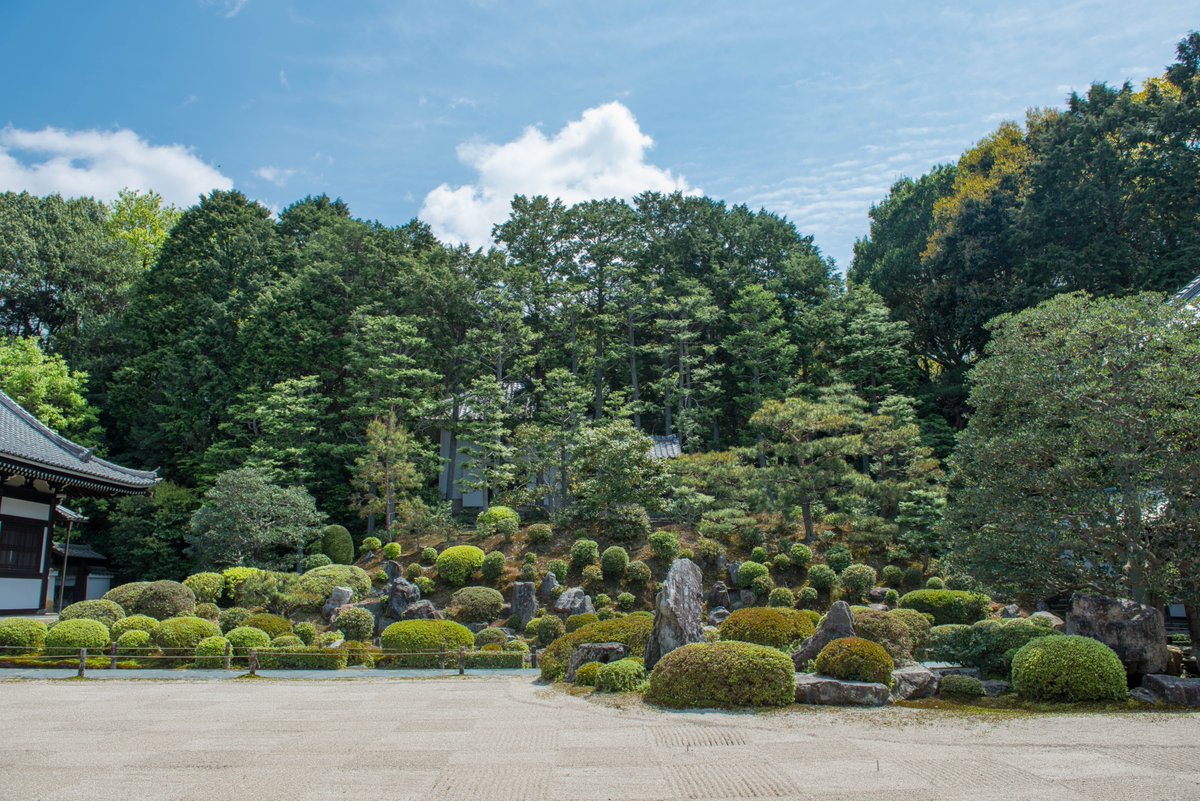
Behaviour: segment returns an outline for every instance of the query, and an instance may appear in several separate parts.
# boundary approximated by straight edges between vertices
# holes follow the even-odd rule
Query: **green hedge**
[[[196,598],[192,590],[180,582],[163,580],[149,583],[141,592],[132,610],[126,608],[127,612],[146,615],[162,621],[172,618],[190,615],[195,608]]]
[[[559,681],[564,674],[571,654],[578,645],[589,643],[618,642],[624,644],[632,657],[643,657],[653,626],[653,618],[641,615],[631,615],[591,624],[554,640],[540,656],[539,663],[542,679],[549,681]]]
[[[470,651],[465,654],[465,664],[466,668],[487,669],[515,669],[524,667],[525,654],[521,652],[502,651],[484,651]],[[457,654],[453,660],[448,662],[448,666],[457,666]]]
[[[1033,639],[1016,651],[1012,659],[1012,689],[1019,695],[1030,700],[1047,702],[1121,700],[1127,697],[1126,673],[1118,656],[1107,646],[1096,640],[1081,636],[1052,635]]]
[[[78,619],[90,619],[103,623],[110,631],[115,622],[125,617],[125,613],[121,606],[110,600],[96,599],[98,600],[87,600],[71,604],[62,609],[59,614],[59,621]]]
[[[718,708],[787,706],[795,699],[795,669],[789,656],[774,648],[742,642],[691,643],[667,653],[656,665],[650,676],[647,698],[655,703],[674,708]]]
[[[155,643],[169,655],[178,655],[181,650],[193,650],[202,639],[220,635],[221,631],[216,623],[196,617],[178,617],[164,620],[153,635]]]
[[[115,622],[110,628],[110,633],[113,638],[118,638],[123,634],[129,631],[138,630],[146,632],[152,636],[160,625],[159,621],[145,615],[131,615]]]
[[[815,629],[810,617],[796,610],[776,607],[749,607],[734,611],[719,627],[722,640],[747,642],[781,649],[798,640],[802,640],[813,635]]]
[[[989,611],[990,598],[982,594],[950,590],[925,589],[912,591],[899,598],[899,607],[911,609],[932,615],[934,619],[934,625],[967,624],[973,623],[986,617]]]
[[[460,545],[448,548],[436,557],[436,562],[439,578],[452,586],[462,586],[482,567],[485,556],[484,552],[478,547],[467,545]]]
[[[437,667],[439,660],[438,650],[444,645],[447,653],[447,664],[455,664],[451,660],[460,648],[473,648],[474,636],[465,626],[451,621],[421,620],[399,621],[387,627],[381,635],[382,650],[390,665],[397,667]]]
[[[887,651],[880,644],[858,637],[850,637],[832,641],[822,649],[816,660],[816,669],[818,673],[842,680],[879,683],[891,686],[894,663]]]
[[[306,670],[341,670],[347,667],[349,656],[349,650],[338,648],[328,648],[316,646],[306,647],[269,648],[258,651],[258,666],[263,669]]]
[[[82,647],[99,652],[106,648],[111,641],[108,628],[101,622],[85,618],[61,621],[50,627],[45,637],[45,653],[50,656],[66,656],[74,654]]]
[[[453,594],[450,601],[450,614],[456,620],[463,623],[490,623],[498,618],[501,613],[504,603],[503,595],[493,588],[480,586],[462,587]]]
[[[322,603],[329,598],[334,587],[343,586],[351,588],[353,594],[351,600],[360,600],[371,591],[371,579],[365,570],[353,565],[335,564],[308,570],[301,578],[298,585],[299,592],[319,598]]]
[[[0,659],[14,656],[38,654],[44,648],[47,632],[47,626],[40,621],[20,618],[0,619]]]
[[[599,622],[599,618],[597,614],[593,613],[584,613],[575,615],[568,616],[565,623],[565,628],[567,633],[571,633],[589,625]]]
[[[213,572],[201,572],[187,577],[183,582],[193,593],[197,602],[206,602],[215,603],[221,598],[225,588],[225,579],[222,574]]]
[[[634,692],[646,681],[646,673],[643,660],[635,658],[627,658],[608,663],[600,666],[597,673],[595,686],[598,691],[605,692]]]

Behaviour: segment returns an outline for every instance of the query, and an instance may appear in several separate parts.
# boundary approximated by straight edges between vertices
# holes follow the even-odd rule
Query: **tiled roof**
[[[1177,297],[1186,301],[1191,301],[1200,298],[1200,276],[1199,276],[1177,293]]]
[[[22,475],[88,491],[121,494],[141,494],[150,489],[158,480],[156,472],[130,469],[93,456],[90,450],[74,443],[59,435],[43,424],[6,394],[0,391],[0,464]]]
[[[666,459],[679,457],[681,454],[681,449],[678,435],[651,435],[653,443],[650,454],[652,458]]]
[[[69,559],[107,560],[106,556],[94,550],[91,546],[86,543],[80,542],[70,542]],[[52,546],[54,553],[60,557],[64,555],[65,547],[63,543],[55,542]]]

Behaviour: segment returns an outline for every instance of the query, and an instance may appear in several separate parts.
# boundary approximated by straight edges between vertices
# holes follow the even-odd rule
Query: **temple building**
[[[55,608],[51,570],[55,564],[72,557],[68,548],[56,555],[51,535],[56,521],[69,521],[71,513],[61,506],[68,499],[148,494],[158,480],[157,472],[129,469],[94,456],[91,451],[55,433],[4,393],[0,391],[0,614],[33,612]],[[92,561],[80,551],[79,562]]]

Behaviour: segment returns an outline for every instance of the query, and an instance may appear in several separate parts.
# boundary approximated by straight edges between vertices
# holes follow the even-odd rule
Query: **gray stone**
[[[727,619],[731,613],[725,606],[719,606],[710,610],[708,617],[708,624],[715,627],[723,623],[725,619]]]
[[[556,575],[552,572],[548,572],[543,578],[539,590],[539,596],[542,600],[547,601],[551,600],[553,591],[559,584]]]
[[[1011,691],[1011,686],[1009,681],[995,679],[993,680],[983,680],[981,683],[985,693],[989,697],[995,697],[1007,694]]]
[[[563,616],[568,616],[583,614],[594,614],[595,610],[591,599],[580,586],[565,590],[554,604],[554,612]]]
[[[1130,600],[1080,593],[1074,593],[1065,628],[1066,634],[1087,636],[1105,643],[1117,654],[1131,677],[1164,673],[1169,661],[1163,616],[1156,608],[1140,605]]]
[[[868,594],[868,602],[876,604],[881,604],[885,602],[887,596],[888,588],[884,587],[873,587]]]
[[[673,562],[657,594],[653,630],[645,651],[644,661],[646,669],[650,670],[664,655],[681,646],[704,641],[703,626],[703,576],[698,566],[689,559],[679,558]]]
[[[921,664],[935,674],[939,679],[946,676],[957,675],[965,676],[982,680],[982,676],[979,668],[967,667],[950,663],[940,663],[926,662]]]
[[[388,586],[387,601],[385,615],[392,618],[403,619],[408,608],[421,599],[420,588],[400,575],[391,580]]]
[[[1130,691],[1129,695],[1131,699],[1144,703],[1153,704],[1161,703],[1162,700],[1157,693],[1145,687],[1139,686]]]
[[[598,662],[604,664],[620,660],[628,656],[628,650],[625,644],[611,642],[607,643],[589,643],[580,645],[576,647],[569,658],[567,670],[563,679],[568,682],[573,682],[579,667],[590,662]]]
[[[933,672],[918,664],[913,664],[896,668],[893,672],[893,684],[890,692],[892,700],[913,700],[931,697],[936,693],[939,683],[939,679]]]
[[[1029,617],[1030,620],[1038,620],[1036,619],[1048,620],[1051,624],[1052,628],[1058,631],[1062,631],[1065,626],[1063,619],[1052,613],[1046,610],[1042,610],[1032,613]]]
[[[473,633],[476,634],[484,629],[489,627],[489,623],[466,623],[466,628]]]
[[[734,587],[739,586],[739,572],[741,563],[743,562],[734,560],[728,564],[729,586]]]
[[[748,589],[744,589],[739,592],[738,604],[739,603],[740,608],[756,606],[758,603],[759,599],[756,593]]]
[[[886,612],[890,610],[890,608],[888,605],[880,603],[872,603],[868,604],[868,608],[874,611],[882,612]]]
[[[837,601],[832,606],[812,637],[807,638],[792,656],[794,664],[798,670],[804,669],[808,662],[815,659],[822,649],[833,640],[855,636],[853,615],[848,604],[844,601]]]
[[[730,598],[727,585],[721,581],[715,582],[709,595],[708,603],[710,609],[715,609],[719,607],[729,608]]]
[[[1022,617],[1021,608],[1016,604],[1009,604],[1001,609],[1001,617],[1007,619],[1019,618]]]
[[[518,618],[521,631],[535,615],[538,605],[535,595],[535,586],[533,582],[516,582],[512,585],[511,602],[511,616]]]
[[[1200,679],[1194,678],[1183,678],[1160,674],[1149,674],[1142,677],[1141,688],[1149,691],[1162,701],[1171,705],[1191,707],[1200,707]]]
[[[1178,676],[1182,675],[1185,658],[1185,655],[1182,649],[1176,646],[1168,646],[1168,665],[1164,672],[1165,674],[1173,676]]]
[[[382,568],[387,576],[389,582],[404,576],[404,568],[398,561],[392,560],[388,560],[383,563]]]
[[[328,621],[332,619],[338,609],[349,604],[352,600],[353,594],[352,588],[339,586],[333,588],[329,598],[322,608],[322,618]]]
[[[429,600],[420,600],[407,607],[402,617],[405,620],[419,619],[436,620],[440,620],[445,619],[443,615]]]
[[[795,678],[796,686],[795,702],[804,704],[825,705],[880,706],[889,702],[889,690],[884,684],[863,682],[845,681],[825,676],[797,673]]]

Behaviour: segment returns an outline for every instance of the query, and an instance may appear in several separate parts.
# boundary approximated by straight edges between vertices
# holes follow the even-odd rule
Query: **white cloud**
[[[36,132],[10,127],[0,128],[0,190],[26,191],[39,195],[57,193],[67,196],[91,196],[101,200],[114,199],[120,189],[154,190],[175,205],[190,206],[202,195],[214,189],[231,189],[233,181],[195,155],[191,148],[180,145],[151,145],[129,129],[71,131],[47,127]]]
[[[266,166],[254,170],[253,174],[261,179],[271,183],[279,187],[283,187],[291,177],[295,175],[297,170],[293,169],[281,168],[273,166]]]
[[[287,75],[285,71],[281,69],[279,72],[279,81],[282,86],[286,88],[290,88],[290,84]]]
[[[536,127],[527,128],[516,140],[500,145],[482,142],[462,143],[456,151],[461,161],[479,172],[475,183],[454,187],[444,183],[427,194],[419,214],[441,239],[484,248],[492,243],[491,227],[507,219],[514,194],[557,196],[568,204],[599,198],[629,198],[642,191],[680,191],[696,193],[683,178],[646,162],[646,153],[654,141],[642,132],[632,113],[622,103],[614,102],[584,111],[581,117],[548,138]]]

